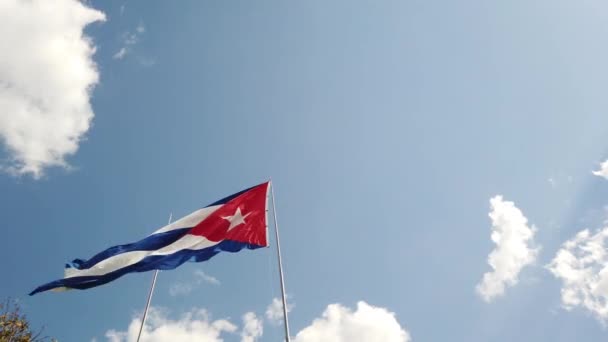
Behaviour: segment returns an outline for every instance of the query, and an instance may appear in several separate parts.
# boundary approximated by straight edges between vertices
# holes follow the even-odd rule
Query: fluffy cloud
[[[602,177],[608,179],[608,160],[607,160],[600,164],[600,170],[594,171],[592,172],[594,175]]]
[[[357,304],[357,309],[354,311],[339,304],[333,304],[329,305],[320,318],[314,320],[312,324],[299,332],[295,337],[294,342],[316,342],[320,341],[343,342],[367,342],[371,341],[394,342],[406,342],[410,341],[410,336],[408,332],[400,326],[393,313],[390,312],[383,308],[375,307],[371,306],[362,301]]]
[[[262,336],[263,332],[263,324],[262,320],[257,317],[254,312],[247,312],[243,317],[243,323],[244,325],[241,334],[241,342],[255,342],[258,338]]]
[[[267,318],[271,323],[276,324],[281,324],[283,321],[283,317],[284,317],[283,313],[282,300],[279,298],[273,298],[272,302],[268,306],[265,313]],[[287,302],[287,312],[289,313],[294,308],[294,304]]]
[[[608,323],[608,226],[593,234],[587,229],[580,232],[572,239],[563,244],[553,260],[547,267],[552,272],[554,276],[562,280],[561,298],[564,308],[568,310],[578,307],[588,310],[604,323]]]
[[[488,262],[494,271],[485,273],[482,280],[476,287],[477,292],[485,301],[489,302],[496,297],[504,294],[505,287],[515,285],[518,281],[518,276],[523,267],[535,262],[538,252],[533,240],[536,229],[528,226],[527,219],[513,202],[503,200],[502,196],[496,196],[490,200],[491,208],[489,215],[492,221],[492,230],[491,239],[497,246],[489,255]]]
[[[46,168],[54,166],[67,167],[66,157],[75,153],[94,116],[90,103],[90,92],[98,81],[98,72],[92,59],[95,49],[90,39],[83,34],[84,27],[93,22],[106,20],[103,13],[88,7],[78,0],[34,0],[30,1],[14,0],[0,1],[0,39],[5,47],[0,55],[0,136],[10,157],[1,169],[17,175],[30,174],[36,178],[41,177]]]
[[[167,341],[178,342],[193,342],[197,341],[214,342],[223,342],[222,333],[233,333],[237,331],[237,327],[227,320],[211,320],[210,316],[206,310],[196,309],[183,315],[180,319],[176,320],[169,319],[165,311],[151,307],[142,336],[142,341],[149,342],[163,342]],[[106,337],[109,342],[135,342],[141,322],[139,317],[134,317],[129,326],[127,331],[123,332],[121,331],[111,330],[106,333]]]

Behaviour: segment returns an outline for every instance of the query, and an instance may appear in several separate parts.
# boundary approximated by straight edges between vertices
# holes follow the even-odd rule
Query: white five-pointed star
[[[237,207],[237,209],[234,215],[230,216],[222,217],[224,219],[230,222],[230,227],[229,225],[228,231],[229,231],[239,225],[245,223],[245,218],[251,214],[251,212],[243,216],[241,212],[240,208]]]

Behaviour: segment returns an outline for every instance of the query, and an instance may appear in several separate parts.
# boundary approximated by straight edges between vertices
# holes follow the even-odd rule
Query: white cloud
[[[248,312],[242,317],[244,325],[241,334],[241,342],[255,342],[258,338],[262,336],[263,332],[263,324],[262,320],[258,318],[253,312]]]
[[[394,314],[383,308],[371,306],[362,301],[357,304],[357,308],[354,312],[350,309],[338,304],[333,304],[329,305],[320,318],[315,319],[312,324],[299,332],[293,340],[295,342],[317,342],[321,341],[342,342],[368,342],[372,341],[393,342],[406,342],[411,341],[409,333],[403,328],[395,318]]]
[[[273,298],[272,302],[268,306],[265,313],[268,320],[272,323],[277,325],[282,323],[284,315],[283,314],[282,300],[279,298]],[[291,312],[295,304],[287,302],[287,313]]]
[[[190,283],[180,282],[172,284],[169,290],[169,294],[172,296],[186,295],[190,293],[194,290],[195,286],[200,285],[204,282],[209,284],[218,286],[221,285],[220,281],[216,278],[212,276],[207,274],[201,270],[196,270],[194,273],[195,278],[194,282]]]
[[[113,55],[113,59],[117,59],[119,60],[124,58],[127,54],[131,52],[133,46],[137,44],[142,36],[146,30],[143,22],[140,22],[136,28],[134,32],[127,31],[123,33],[121,38],[123,46]]]
[[[120,50],[113,55],[113,59],[120,59],[124,58],[127,52],[127,51],[126,47],[122,47]]]
[[[523,214],[512,202],[503,200],[502,196],[496,196],[490,200],[491,208],[489,215],[492,221],[492,230],[491,239],[497,245],[488,257],[488,262],[494,271],[485,273],[482,280],[476,287],[476,291],[485,301],[489,302],[496,297],[504,294],[505,287],[517,284],[520,271],[526,266],[535,262],[539,249],[534,246],[534,235],[537,228],[528,226],[527,218]]]
[[[222,319],[218,320],[211,320],[210,316],[206,310],[199,309],[195,309],[185,314],[178,320],[173,320],[167,317],[166,311],[151,307],[142,336],[141,342],[163,342],[167,341],[178,342],[193,342],[197,341],[214,342],[220,342],[224,341],[222,337],[223,333],[233,333],[237,331],[237,327],[227,320]],[[107,332],[105,336],[109,342],[135,342],[141,322],[139,317],[134,317],[129,326],[127,331],[121,331],[111,330]]]
[[[562,280],[561,296],[563,307],[568,310],[578,307],[584,308],[593,314],[603,323],[608,323],[608,226],[593,234],[587,229],[580,232],[572,239],[565,242],[552,261],[547,267],[552,272],[554,276]]]
[[[608,179],[608,160],[607,160],[600,164],[600,170],[594,171],[592,172],[594,175],[602,177]]]
[[[93,22],[106,20],[103,13],[85,6],[82,2],[75,0],[57,0],[53,1],[39,0],[28,1],[14,0],[3,0],[0,6],[0,39],[5,47],[0,54],[0,137],[10,155],[9,161],[0,167],[4,170],[16,175],[30,174],[35,178],[42,177],[46,168],[56,166],[67,167],[66,157],[75,153],[94,116],[90,103],[90,93],[98,81],[98,72],[92,59],[95,49],[90,38],[83,35],[83,28]]]
[[[194,273],[197,278],[199,279],[198,283],[200,284],[201,281],[214,285],[221,285],[220,281],[216,278],[212,276],[207,274],[201,270],[196,270]]]

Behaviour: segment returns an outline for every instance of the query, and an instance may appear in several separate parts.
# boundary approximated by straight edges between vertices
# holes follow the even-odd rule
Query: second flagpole
[[[280,282],[282,299],[282,304],[284,321],[285,335],[285,341],[290,342],[290,335],[288,319],[288,313],[284,281],[282,263],[280,247],[280,243],[277,217],[275,201],[274,190],[274,185],[271,180],[270,184],[271,188],[272,201],[275,229],[275,237],[277,245],[277,252],[279,271]]]
[[[154,273],[152,282],[148,296],[142,319],[138,335],[136,341],[139,342],[141,337],[142,332],[144,327],[148,312],[151,302],[152,296],[154,291],[157,278],[159,271],[160,270],[155,270]],[[172,213],[170,213],[170,218],[169,216],[168,224],[171,224],[172,218]]]

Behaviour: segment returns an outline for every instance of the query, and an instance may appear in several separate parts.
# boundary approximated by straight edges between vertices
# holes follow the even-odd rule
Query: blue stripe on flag
[[[191,229],[191,227],[173,230],[151,235],[137,242],[123,245],[113,246],[97,254],[88,260],[76,259],[72,261],[71,265],[66,265],[66,268],[72,267],[80,270],[87,269],[95,265],[101,261],[110,257],[120,254],[133,251],[140,251],[157,250],[173,243],[188,233]]]
[[[266,246],[262,246],[228,240],[225,240],[218,244],[201,250],[193,250],[185,249],[169,255],[158,255],[148,256],[139,262],[106,274],[97,276],[85,276],[66,278],[54,281],[40,286],[30,293],[30,296],[38,293],[56,288],[65,287],[75,289],[86,289],[105,284],[118,278],[128,273],[140,272],[144,272],[157,269],[160,270],[170,270],[175,268],[187,261],[198,262],[205,261],[222,251],[229,252],[237,252],[245,248],[250,249],[258,249]]]

